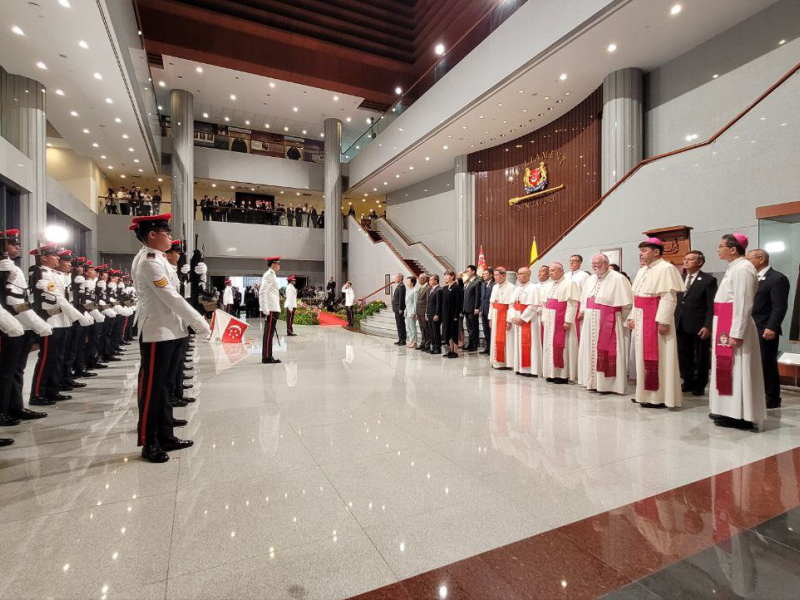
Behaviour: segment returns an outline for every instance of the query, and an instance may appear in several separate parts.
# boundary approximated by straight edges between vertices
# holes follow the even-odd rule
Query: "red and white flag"
[[[478,259],[477,266],[477,275],[481,276],[488,266],[486,262],[482,244],[480,246]]]
[[[219,341],[225,343],[232,343],[241,344],[244,339],[244,334],[248,327],[248,324],[229,314],[217,308],[213,314],[211,327],[212,331],[210,341]]]

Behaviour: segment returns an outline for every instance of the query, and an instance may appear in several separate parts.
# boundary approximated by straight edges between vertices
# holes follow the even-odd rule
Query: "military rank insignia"
[[[166,277],[164,277],[156,281],[154,281],[154,285],[159,288],[163,288],[167,286],[168,285],[168,281]]]

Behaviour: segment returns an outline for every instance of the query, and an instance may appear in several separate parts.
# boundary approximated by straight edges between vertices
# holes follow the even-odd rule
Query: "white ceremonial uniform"
[[[141,341],[147,343],[180,339],[188,336],[187,325],[199,333],[210,334],[210,329],[204,318],[185,301],[171,282],[170,275],[172,269],[162,252],[144,246],[140,251],[132,277],[139,296],[138,325]]]
[[[680,407],[682,398],[674,315],[677,304],[677,293],[683,290],[684,284],[676,267],[663,259],[658,259],[648,266],[641,266],[633,282],[634,306],[628,319],[634,321],[633,335],[637,374],[636,399],[638,403],[664,404],[668,407]],[[644,309],[636,306],[636,297],[649,298],[659,298],[657,310],[655,312],[655,323],[669,326],[668,332],[664,335],[657,332],[658,390],[647,390],[644,329],[645,323]]]
[[[516,373],[539,375],[541,368],[541,330],[538,310],[541,303],[537,286],[530,281],[526,284],[517,286],[514,291],[513,299],[514,307],[514,317],[520,318],[526,325],[512,325],[512,330],[514,341],[514,355],[513,368]],[[524,344],[528,348],[523,348]]]
[[[223,306],[228,307],[232,305],[234,301],[234,296],[232,286],[226,286],[223,293]]]
[[[259,291],[260,311],[266,315],[271,312],[281,312],[280,303],[279,284],[277,276],[274,270],[270,267],[262,277],[261,285]]]
[[[52,327],[30,308],[24,309],[25,306],[30,306],[30,299],[28,293],[27,280],[21,269],[14,264],[9,258],[1,262],[9,261],[0,269],[9,272],[6,284],[6,302],[12,314],[25,330],[32,330],[40,336],[52,335]]]
[[[585,283],[581,300],[581,308],[584,316],[581,325],[581,336],[579,346],[578,371],[578,383],[591,390],[624,394],[626,390],[628,353],[629,342],[625,334],[625,323],[633,303],[633,295],[631,285],[627,278],[620,273],[609,269],[603,276],[593,275]],[[613,312],[613,321],[604,323],[603,316]]]
[[[514,285],[506,281],[502,284],[495,283],[492,289],[490,300],[489,319],[491,323],[491,334],[490,361],[493,368],[509,368],[513,365],[514,341],[513,331],[507,329],[505,324],[510,324],[514,314],[513,304],[514,296]],[[506,304],[505,314],[494,305],[499,303],[501,310]],[[505,343],[499,343],[504,335]]]
[[[580,298],[576,284],[572,281],[563,276],[560,280],[550,280],[541,299],[542,309],[543,338],[542,343],[542,369],[541,376],[548,378],[555,378],[575,380],[577,375],[578,344],[576,324],[578,304]],[[570,324],[570,329],[566,329],[563,353],[563,367],[556,367],[555,341],[554,337],[566,323]],[[558,322],[556,309],[546,307],[550,300],[557,302],[566,302],[563,323]]]
[[[86,279],[85,287],[88,297],[92,299],[91,301],[95,306],[89,313],[96,323],[102,323],[105,321],[105,317],[98,308],[99,304],[93,302],[96,296],[95,292],[98,281],[98,276],[94,276],[96,277],[91,279]]]
[[[350,288],[343,287],[342,292],[344,296],[344,303],[346,307],[353,306],[355,301],[355,295],[354,291],[351,286]]]
[[[286,289],[286,293],[285,308],[288,310],[296,310],[297,306],[297,291],[295,286],[291,283],[289,283]]]
[[[752,422],[758,425],[766,418],[766,410],[764,382],[758,332],[752,316],[753,305],[758,283],[755,267],[742,256],[730,263],[719,285],[715,298],[715,304],[732,304],[732,317],[728,332],[721,331],[719,325],[718,309],[715,305],[712,345],[713,352],[709,395],[711,413]],[[731,378],[732,387],[730,395],[722,395],[718,388],[718,369],[717,344],[722,333],[727,333],[731,337],[742,340],[742,345],[733,351],[733,358]]]
[[[48,309],[60,309],[60,313],[47,317],[47,323],[54,328],[66,328],[70,327],[71,323],[81,318],[81,313],[66,299],[65,292],[65,285],[63,275],[47,267],[41,267],[41,278],[36,284],[37,288],[42,292],[43,304],[43,308]]]

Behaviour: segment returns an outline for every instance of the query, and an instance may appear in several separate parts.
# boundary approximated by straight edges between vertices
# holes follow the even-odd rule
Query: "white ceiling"
[[[8,72],[37,80],[47,87],[46,115],[70,147],[79,155],[92,158],[108,174],[129,173],[155,177],[157,166],[151,158],[145,136],[147,117],[141,118],[136,108],[133,93],[128,87],[122,72],[122,63],[106,25],[107,21],[95,1],[69,0],[63,6],[58,0],[2,0],[2,17],[0,21],[0,63]],[[24,35],[14,34],[12,27],[20,27]],[[36,66],[39,60],[47,66],[45,70]],[[89,48],[81,48],[79,41],[84,41]],[[70,111],[77,111],[78,117],[71,116]],[[63,96],[57,94],[56,90],[63,90]],[[94,78],[97,72],[103,79]]]
[[[384,165],[362,181],[353,183],[350,193],[378,190],[384,193],[390,193],[453,168],[454,157],[506,143],[531,132],[566,114],[599,86],[607,74],[622,68],[637,67],[648,71],[664,64],[771,5],[777,0],[631,0],[603,19],[591,24],[547,54],[534,60],[518,73],[485,94],[421,140],[403,140],[403,123],[416,118],[413,105],[372,142],[399,150]],[[682,7],[678,14],[670,14],[676,3]],[[716,72],[711,67],[707,76],[710,82]],[[608,45],[616,44],[615,52],[608,52]],[[437,85],[448,85],[446,78]],[[776,32],[776,45],[781,37]]]
[[[369,128],[366,118],[377,118],[381,113],[358,108],[364,98],[275,79],[165,55],[163,59],[164,69],[151,67],[159,104],[164,114],[170,114],[170,89],[185,89],[193,94],[195,116],[197,120],[312,139],[322,140],[323,123],[326,118],[339,118],[343,125],[343,143],[346,148]],[[232,94],[236,96],[236,100],[231,99]]]

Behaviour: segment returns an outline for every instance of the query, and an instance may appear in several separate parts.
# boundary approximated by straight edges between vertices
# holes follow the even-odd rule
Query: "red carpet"
[[[319,311],[318,314],[320,326],[342,326],[347,324],[346,321],[332,314],[328,313],[324,311]]]

